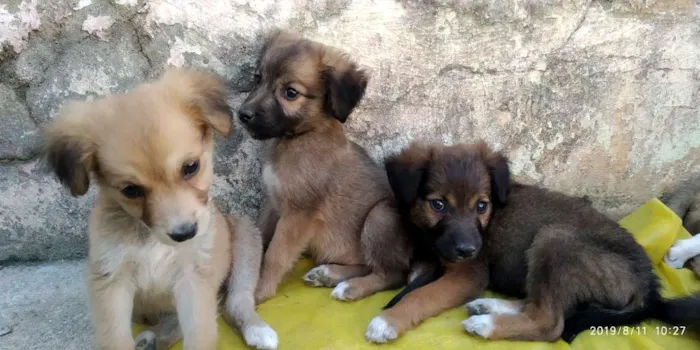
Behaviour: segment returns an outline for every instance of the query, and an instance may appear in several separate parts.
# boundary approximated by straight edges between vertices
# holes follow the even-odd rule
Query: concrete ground
[[[92,348],[92,339],[87,306],[87,298],[84,277],[85,261],[64,261],[39,264],[0,266],[0,350],[18,349],[55,349],[86,350]]]

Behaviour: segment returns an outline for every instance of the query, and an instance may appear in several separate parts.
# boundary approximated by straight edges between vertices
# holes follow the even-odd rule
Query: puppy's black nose
[[[179,242],[183,242],[192,238],[196,235],[197,231],[197,223],[185,223],[177,227],[172,231],[168,234],[174,241]]]
[[[238,109],[239,118],[241,122],[246,123],[252,120],[255,116],[255,111],[247,105],[243,105]]]
[[[464,245],[459,245],[455,247],[457,255],[461,258],[466,259],[466,258],[470,258],[476,253],[476,249],[473,245],[469,245],[463,244]]]

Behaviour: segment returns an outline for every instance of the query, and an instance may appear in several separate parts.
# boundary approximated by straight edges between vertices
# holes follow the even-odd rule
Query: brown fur
[[[452,308],[480,295],[486,287],[488,277],[484,264],[477,262],[468,261],[459,263],[445,263],[445,272],[440,278],[408,294],[394,306],[384,311],[378,316],[391,325],[397,336],[415,327],[425,320]],[[368,334],[368,340],[375,342],[382,342]]]
[[[440,279],[407,294],[398,304],[381,315],[397,333],[468,298],[477,296],[488,284],[490,289],[520,298],[517,302],[498,301],[507,312],[491,313],[482,299],[467,304],[473,317],[464,322],[468,331],[490,339],[557,340],[564,329],[564,319],[582,305],[618,310],[644,308],[649,294],[656,291],[651,265],[644,252],[631,235],[607,217],[593,209],[588,201],[532,186],[511,183],[507,159],[499,153],[492,151],[483,141],[474,144],[447,146],[414,143],[400,154],[389,159],[386,166],[390,181],[409,226],[422,246],[434,249],[443,265],[461,263],[480,273],[466,275],[468,289],[459,291],[444,287],[446,293],[457,293],[451,298],[443,298],[437,287]],[[393,338],[375,337],[379,322],[370,325],[367,335],[371,341],[385,341]],[[418,307],[418,302],[407,303],[417,294],[424,294],[422,301],[434,305]],[[441,210],[430,200],[440,200],[448,209]],[[489,206],[480,212],[475,204],[480,201]],[[480,328],[486,319],[492,328]],[[428,287],[433,289],[432,295],[425,294]]]
[[[700,234],[700,175],[683,182],[672,191],[670,191],[662,196],[661,200],[680,217],[686,230],[693,235]],[[693,271],[698,278],[700,278],[700,255],[688,260],[687,264]]]
[[[126,94],[109,96],[92,102],[72,102],[61,110],[61,115],[46,131],[46,155],[50,165],[60,181],[66,185],[74,196],[86,194],[92,179],[99,190],[97,202],[91,214],[89,228],[88,286],[97,349],[135,349],[131,333],[131,320],[156,320],[165,314],[152,339],[140,338],[146,342],[156,339],[160,346],[171,344],[183,335],[185,349],[214,349],[217,341],[218,294],[229,279],[226,307],[227,316],[245,335],[267,325],[255,314],[253,297],[262,251],[260,233],[243,218],[225,218],[208,198],[214,169],[212,156],[214,132],[226,134],[230,131],[230,110],[226,101],[226,89],[216,77],[196,70],[169,70],[160,80],[143,84]],[[173,319],[175,312],[179,321],[179,330]]]
[[[341,300],[354,300],[402,284],[408,269],[409,248],[402,232],[386,176],[362,148],[347,138],[341,125],[360,101],[367,83],[367,77],[349,58],[335,49],[283,32],[275,32],[268,39],[256,70],[256,86],[239,109],[239,119],[254,138],[269,141],[264,163],[263,176],[267,191],[266,203],[258,223],[265,237],[272,237],[266,253],[256,299],[262,301],[274,295],[282,278],[291,268],[302,251],[308,249],[317,264],[347,265],[356,268],[339,268],[323,265],[307,274],[305,281],[312,286],[338,286],[331,295]],[[285,98],[290,89],[297,93],[291,98]]]

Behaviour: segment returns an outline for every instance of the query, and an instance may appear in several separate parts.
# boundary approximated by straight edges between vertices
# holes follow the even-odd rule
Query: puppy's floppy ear
[[[389,157],[385,162],[385,167],[390,185],[400,206],[406,208],[413,204],[418,199],[420,187],[424,180],[431,157],[431,150],[429,146],[413,142],[410,146],[397,155]]]
[[[214,75],[199,69],[188,68],[190,69],[168,69],[161,79],[161,83],[166,85],[169,91],[173,93],[186,110],[196,117],[199,122],[212,128],[216,131],[224,135],[228,135],[231,128],[233,113],[227,101],[227,90],[221,79]]]
[[[326,69],[324,72],[324,77],[326,93],[325,107],[327,112],[342,123],[345,122],[350,114],[362,98],[366,89],[368,78],[365,72],[359,68],[356,64],[348,59],[345,55],[330,49],[326,54]]]
[[[76,197],[84,195],[88,191],[89,185],[89,176],[95,165],[94,155],[95,151],[94,141],[90,139],[89,122],[88,118],[91,112],[92,103],[75,101],[68,104],[61,108],[60,116],[44,130],[44,156],[53,173],[64,186],[70,189],[71,194]]]
[[[481,145],[480,145],[490,177],[491,187],[492,199],[496,204],[501,206],[506,204],[511,188],[511,183],[509,165],[509,161],[502,153],[492,151],[485,142],[481,141]]]

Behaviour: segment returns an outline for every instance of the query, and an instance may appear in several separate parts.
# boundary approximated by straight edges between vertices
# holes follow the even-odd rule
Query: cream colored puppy
[[[217,342],[218,299],[226,290],[225,318],[240,330],[249,345],[261,349],[275,349],[278,335],[256,314],[253,295],[257,284],[262,252],[261,234],[246,219],[222,216],[208,195],[213,173],[213,133],[229,134],[231,117],[226,100],[226,89],[215,76],[197,70],[170,70],[159,80],[139,86],[129,93],[111,96],[92,102],[72,102],[62,109],[61,116],[46,130],[46,157],[56,176],[76,197],[85,194],[92,179],[100,191],[89,224],[88,286],[97,348],[133,350],[137,344],[131,336],[132,318],[158,323],[151,330],[139,336],[138,348],[166,348],[183,336],[185,349],[215,349]]]

